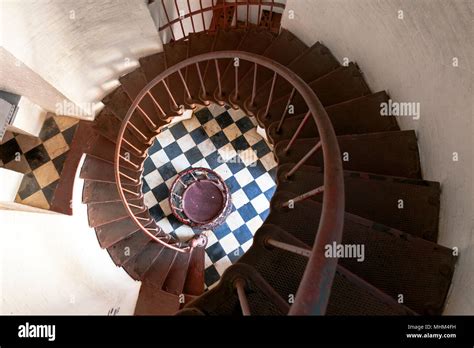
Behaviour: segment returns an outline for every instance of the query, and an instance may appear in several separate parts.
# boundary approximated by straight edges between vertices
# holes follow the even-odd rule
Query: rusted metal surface
[[[324,314],[334,273],[336,269],[337,260],[323,258],[324,245],[340,241],[342,230],[342,218],[344,210],[344,192],[342,176],[342,164],[339,155],[339,147],[328,117],[318,98],[307,84],[289,69],[269,58],[246,52],[236,51],[222,51],[209,53],[192,57],[178,63],[168,69],[157,76],[144,87],[134,100],[123,121],[117,140],[117,146],[115,160],[115,176],[120,196],[128,213],[145,234],[155,241],[180,252],[190,252],[190,247],[182,248],[164,242],[145,229],[140,220],[135,217],[131,208],[127,202],[122,183],[123,174],[120,165],[120,149],[123,141],[122,137],[128,127],[128,123],[134,111],[151,88],[160,83],[166,86],[165,79],[190,65],[217,59],[228,59],[237,58],[242,61],[247,61],[273,71],[273,85],[279,75],[293,85],[306,102],[321,135],[321,145],[325,162],[325,182],[323,216],[319,228],[318,239],[314,246],[313,252],[294,305],[289,314]]]

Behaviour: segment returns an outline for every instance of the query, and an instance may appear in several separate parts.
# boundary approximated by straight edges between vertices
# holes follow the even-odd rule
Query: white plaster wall
[[[51,112],[55,112],[56,106],[64,101],[71,103],[71,101],[39,75],[28,67],[2,47],[0,47],[0,89],[13,93],[27,97],[35,103],[39,105],[46,110]],[[0,33],[3,31],[0,27]]]
[[[32,103],[27,97],[22,97],[18,105],[18,109],[12,124],[8,125],[7,129],[11,131],[33,136],[38,136],[40,132],[47,114],[47,111],[43,109],[34,103]]]
[[[116,267],[105,250],[100,248],[93,229],[88,227],[86,206],[80,202],[83,183],[77,176],[74,191],[74,216],[25,212],[9,210],[0,210],[0,314],[16,314],[35,315],[54,314],[59,315],[80,314],[107,315],[110,309],[118,309],[118,315],[133,314],[141,283],[133,280],[120,268]]]
[[[162,50],[162,46],[145,0],[57,0],[53,1],[43,0],[2,0],[1,5],[1,31],[3,35],[3,46],[11,53],[72,101],[87,111],[89,103],[98,102],[108,91],[116,86],[118,77],[137,66],[137,58]],[[81,114],[81,118],[89,116]]]
[[[356,0],[288,0],[282,24],[310,45],[319,40],[326,44],[340,61],[345,57],[358,63],[373,91],[387,90],[394,101],[412,101],[421,103],[421,119],[417,121],[408,118],[398,119],[402,129],[415,129],[418,137],[424,178],[441,182],[442,188],[439,244],[451,247],[456,246],[460,248],[460,256],[445,314],[474,314],[474,222],[474,202],[473,153],[474,143],[473,72],[474,58],[473,2],[468,0]],[[459,67],[452,67],[453,56],[458,58]],[[453,162],[453,152],[459,152],[459,162]],[[289,10],[294,11],[295,19],[289,19]],[[400,9],[405,19],[398,19]]]

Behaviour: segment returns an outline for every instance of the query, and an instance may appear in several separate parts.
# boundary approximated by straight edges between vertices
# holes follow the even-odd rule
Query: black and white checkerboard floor
[[[228,266],[235,262],[252,244],[253,235],[262,224],[268,214],[269,202],[275,190],[276,163],[270,148],[264,139],[257,133],[255,121],[242,112],[213,105],[195,112],[193,118],[171,125],[160,133],[149,151],[149,156],[145,163],[144,176],[144,189],[145,200],[153,217],[166,232],[171,233],[184,241],[195,235],[193,229],[179,222],[172,214],[168,202],[169,188],[179,172],[192,167],[204,167],[214,170],[224,179],[232,194],[233,208],[225,223],[214,230],[204,232],[208,237],[208,244],[206,248],[205,272],[206,286],[209,287],[217,281]]]

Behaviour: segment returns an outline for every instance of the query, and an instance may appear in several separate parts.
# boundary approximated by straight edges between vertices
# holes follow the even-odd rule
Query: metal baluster
[[[273,96],[275,84],[276,82],[277,74],[275,71],[273,78],[271,86],[270,93],[267,105],[264,116],[267,118],[268,118],[268,114],[269,112],[270,106],[273,100]]]
[[[119,174],[125,178],[131,181],[136,184],[139,184],[140,182],[140,180],[135,179],[131,177],[120,171],[119,170]]]
[[[237,291],[238,296],[240,303],[241,308],[243,316],[249,316],[251,315],[250,308],[247,297],[245,291],[245,287],[246,281],[241,278],[239,278],[234,281],[234,285]]]
[[[185,80],[182,74],[181,70],[178,70],[178,73],[185,89],[185,91],[188,97],[189,101],[193,100],[191,95],[189,89]]]
[[[199,63],[196,63],[195,65],[198,73],[198,77],[201,85],[202,93],[202,99],[206,99],[208,94],[207,93],[203,78],[200,68]]]
[[[177,2],[177,0],[174,0],[176,11],[177,11],[180,25],[183,37],[183,38],[186,37],[186,36],[183,23],[182,22],[182,21],[179,8]]]
[[[311,115],[311,113],[312,112],[308,111],[298,127],[293,136],[284,150],[285,154],[288,153],[289,150],[294,143],[301,132],[304,126],[307,122],[309,119]]]
[[[262,0],[259,0],[258,9],[258,15],[257,22],[257,26],[260,26],[261,22],[261,18],[262,4]]]
[[[254,69],[253,82],[251,99],[249,105],[251,107],[253,107],[256,96],[257,82],[258,65],[256,62],[254,65]]]
[[[269,29],[271,32],[272,28],[272,24],[273,12],[274,4],[274,0],[272,0],[271,3],[270,10],[269,25]]]
[[[311,253],[310,249],[300,247],[290,244],[275,240],[275,239],[270,238],[265,241],[266,245],[267,244],[274,247],[294,253],[300,255],[307,257],[310,257]]]
[[[249,19],[250,5],[249,1],[247,1],[246,16],[246,26],[245,24],[246,29],[248,28],[249,24]]]
[[[190,4],[190,0],[187,0],[188,9],[190,16],[191,23],[193,32],[194,33],[196,32],[193,18],[193,15],[191,15],[192,12]]]
[[[170,98],[174,108],[177,110],[181,110],[182,113],[182,111],[179,107],[175,100],[175,99],[172,94],[168,86],[165,81],[166,80],[163,80],[161,81],[166,90],[168,95]]]
[[[166,114],[159,103],[156,100],[150,92],[149,90],[147,93],[151,98],[155,105],[158,109],[160,113],[161,113],[163,117],[164,117],[168,116]],[[153,128],[157,128],[156,126]]]
[[[287,179],[297,171],[310,157],[318,151],[321,147],[322,146],[321,141],[319,141],[314,148],[309,151],[286,175],[286,177]]]
[[[165,15],[167,20],[167,24],[169,25],[170,33],[171,31],[171,36],[173,41],[177,41],[176,40],[173,29],[172,30],[172,25],[170,24],[170,20],[166,7],[164,3],[165,0],[162,0],[161,3],[164,10]]]
[[[203,31],[209,31],[206,28],[205,18],[204,17],[204,13],[203,9],[202,0],[199,0],[201,16],[202,23],[203,27]]]
[[[293,88],[283,113],[277,128],[276,131],[276,133],[280,133],[281,129],[283,123],[286,118],[287,114],[296,90],[297,89]]]
[[[145,120],[144,120],[147,124],[149,126],[154,129],[157,127],[156,125],[151,119],[145,111],[138,105],[137,104],[137,108],[140,113],[145,117]]]
[[[216,72],[217,76],[218,88],[218,96],[220,100],[222,97],[222,90],[221,77],[220,70],[219,66],[218,61],[217,59],[214,60],[215,64]]]
[[[234,4],[235,12],[235,28],[238,28],[238,0],[235,0],[235,6]]]
[[[239,93],[238,94],[239,86],[239,75],[238,70],[239,64],[234,64],[235,70],[235,91],[234,98],[237,102]]]
[[[296,203],[307,199],[313,196],[320,194],[324,192],[324,186],[321,186],[317,188],[307,192],[292,199],[282,204],[282,207],[290,207],[288,206],[293,205]]]

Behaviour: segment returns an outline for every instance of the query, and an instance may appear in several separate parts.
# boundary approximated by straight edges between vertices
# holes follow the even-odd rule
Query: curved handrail
[[[337,258],[324,258],[324,247],[334,242],[341,243],[342,236],[344,209],[344,194],[343,171],[337,139],[329,118],[322,104],[314,92],[301,78],[288,68],[266,57],[247,52],[237,51],[218,51],[195,56],[182,61],[162,72],[146,85],[137,95],[124,118],[117,139],[114,168],[115,168],[115,177],[120,197],[127,212],[140,229],[152,239],[176,251],[185,252],[190,250],[170,245],[155,236],[145,228],[133,213],[127,202],[121,181],[119,166],[122,141],[129,121],[142,100],[147,95],[151,89],[174,73],[179,73],[188,66],[211,60],[236,58],[249,61],[271,70],[292,85],[303,98],[307,105],[318,128],[320,139],[319,145],[322,149],[324,162],[324,183],[322,212],[317,234],[313,249],[296,296],[295,302],[291,308],[289,314],[294,315],[324,314],[328,302],[329,296],[337,265]]]
[[[178,14],[180,11],[188,11],[184,13],[181,13],[178,17],[171,19],[168,13],[167,7],[165,4],[165,0],[161,0],[161,5],[167,21],[157,29],[160,33],[170,28],[173,40],[177,39],[172,27],[179,22],[179,25],[182,36],[179,40],[187,37],[183,25],[183,21],[189,18],[191,20],[192,32],[196,32],[193,16],[200,16],[203,28],[206,28],[206,22],[204,18],[204,13],[216,11],[234,7],[238,8],[246,6],[247,10],[247,14],[245,18],[245,28],[250,24],[249,15],[250,8],[258,8],[259,17],[264,7],[270,8],[272,14],[274,9],[285,9],[285,4],[283,3],[275,2],[275,0],[244,0],[224,1],[220,3],[214,3],[216,0],[213,0],[210,6],[203,7],[202,0],[199,0],[199,8],[195,10],[191,10],[190,0],[187,0],[187,8],[183,9],[180,9],[177,0],[170,1],[170,8],[174,5],[174,9]],[[238,19],[236,15],[235,23],[238,24]],[[256,18],[259,23],[261,18]]]

